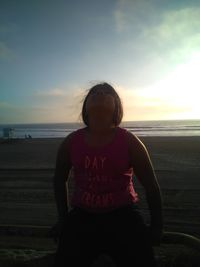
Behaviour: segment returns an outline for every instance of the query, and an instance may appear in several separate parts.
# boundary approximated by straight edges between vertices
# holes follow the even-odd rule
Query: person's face
[[[86,111],[88,115],[89,126],[94,129],[102,129],[109,128],[113,123],[113,116],[115,107],[114,98],[110,95],[104,95],[99,94],[95,95],[90,95],[87,100],[86,105]]]

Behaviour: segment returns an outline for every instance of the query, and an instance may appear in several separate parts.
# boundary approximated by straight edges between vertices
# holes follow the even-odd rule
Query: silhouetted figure
[[[54,267],[62,267],[90,266],[101,253],[109,255],[117,267],[157,266],[153,249],[154,245],[160,245],[163,232],[162,201],[160,190],[147,149],[140,139],[134,134],[126,129],[119,126],[123,116],[123,110],[120,98],[112,86],[103,82],[92,87],[85,98],[82,107],[82,117],[86,127],[74,131],[67,136],[60,145],[57,154],[54,178],[54,188],[56,203],[58,211],[58,221],[52,228],[51,233],[58,245],[55,257]],[[145,190],[147,201],[149,205],[151,222],[148,226],[142,217],[138,204],[139,199],[133,184],[133,175],[138,178]],[[69,173],[73,168],[75,187],[70,203],[73,209],[69,210],[67,185]]]

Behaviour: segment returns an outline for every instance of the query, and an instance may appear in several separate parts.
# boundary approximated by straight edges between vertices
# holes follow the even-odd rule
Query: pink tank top
[[[75,186],[73,194],[71,198],[71,206],[76,207],[80,207],[86,210],[96,212],[102,212],[112,210],[131,203],[135,203],[139,200],[138,195],[135,191],[133,185],[133,168],[129,166],[129,160],[128,145],[126,135],[127,130],[118,126],[117,125],[115,138],[110,143],[99,147],[93,147],[86,143],[84,137],[86,127],[78,129],[70,140],[70,155],[73,168]]]

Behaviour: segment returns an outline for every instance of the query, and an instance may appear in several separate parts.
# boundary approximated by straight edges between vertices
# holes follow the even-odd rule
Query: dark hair
[[[86,103],[89,96],[95,94],[104,94],[111,95],[114,99],[115,104],[115,108],[113,118],[113,122],[115,126],[118,126],[120,124],[123,117],[123,109],[121,100],[118,94],[114,88],[109,84],[104,82],[105,83],[100,83],[95,85],[90,88],[88,93],[87,94],[84,98],[83,102],[82,111],[81,113],[83,122],[88,126],[89,126],[88,118],[86,110]]]

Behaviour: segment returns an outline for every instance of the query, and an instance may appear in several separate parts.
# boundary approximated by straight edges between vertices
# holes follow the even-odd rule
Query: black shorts
[[[77,207],[72,208],[66,218],[66,221],[61,234],[55,256],[54,267],[75,267],[81,266],[90,267],[97,257],[101,254],[106,254],[111,257],[115,267],[133,267],[146,266],[157,267],[154,251],[149,238],[147,227],[137,205],[135,203],[104,213],[92,213]]]

